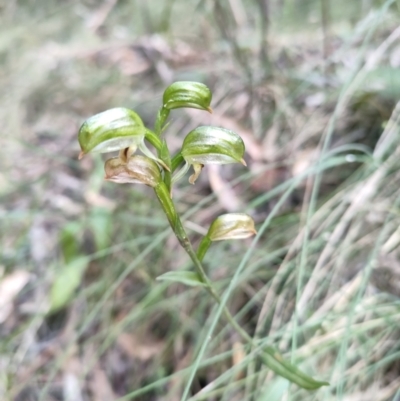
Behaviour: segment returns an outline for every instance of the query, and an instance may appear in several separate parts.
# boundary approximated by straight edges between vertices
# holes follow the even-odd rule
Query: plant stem
[[[188,240],[183,242],[179,241],[193,262],[197,272],[206,286],[206,288],[210,295],[215,299],[218,304],[221,304],[221,298],[215,290],[202,265],[202,264],[192,246],[190,241]],[[226,305],[223,310],[225,317],[229,322],[233,326],[243,339],[252,344],[253,342],[252,338],[246,333],[236,321],[229,311]],[[185,232],[180,219],[178,216],[177,222],[181,227],[181,231]]]
[[[184,228],[180,218],[176,211],[175,206],[170,196],[170,192],[164,182],[160,182],[154,189],[173,231],[179,242],[191,259],[199,276],[204,284],[206,289],[219,305],[223,305],[222,300],[214,288],[204,269],[201,261],[196,253]],[[319,382],[305,374],[296,367],[283,359],[277,350],[272,347],[263,347],[259,355],[264,364],[277,374],[293,382],[306,389],[315,389],[328,384],[325,382]],[[222,311],[226,319],[242,338],[246,342],[253,347],[258,347],[253,338],[239,325],[231,314],[228,308],[224,305]]]
[[[155,126],[155,132],[157,136],[161,136],[165,123],[169,115],[170,111],[166,109],[163,107],[161,107],[161,108],[158,112],[156,119]]]
[[[197,272],[209,293],[215,300],[220,305],[222,300],[214,288],[211,281],[208,277],[199,258],[195,252],[178,214],[177,213],[173,202],[169,195],[169,192],[164,183],[160,183],[155,189],[156,194],[164,211],[166,214],[172,228],[180,244],[191,259]],[[242,328],[236,321],[229,311],[226,305],[223,310],[225,317],[228,321],[236,330],[241,337],[247,342],[254,345],[253,339]]]
[[[202,263],[203,260],[205,255],[207,252],[212,242],[208,234],[202,238],[202,239],[198,247],[197,252],[197,256],[201,263]]]

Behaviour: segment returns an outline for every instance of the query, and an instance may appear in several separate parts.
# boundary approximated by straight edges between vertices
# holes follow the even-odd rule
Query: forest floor
[[[400,104],[400,3],[395,1],[246,0],[198,1],[71,0],[13,1],[0,5],[0,120],[1,124],[0,193],[0,401],[246,400],[267,401],[400,401]],[[181,250],[150,188],[133,185],[118,185],[104,181],[103,154],[79,159],[78,129],[87,117],[118,105],[136,110],[151,128],[166,86],[181,80],[205,82],[213,90],[212,114],[190,109],[173,111],[165,136],[173,153],[179,149],[185,134],[198,125],[215,125],[236,131],[245,141],[247,166],[206,166],[195,186],[182,179],[173,194],[193,243],[197,244],[215,217],[227,212],[244,212],[253,216],[260,233],[253,239],[215,243],[203,262],[219,293],[228,295],[228,308],[243,328],[261,345],[272,345],[307,374],[331,384],[314,391],[306,391],[271,373],[218,313],[213,301],[201,288],[155,280],[159,275],[172,270],[193,269],[187,255]],[[192,373],[194,377],[188,398],[181,397]],[[193,362],[205,343],[205,353],[197,369]],[[217,328],[207,337],[213,323]]]

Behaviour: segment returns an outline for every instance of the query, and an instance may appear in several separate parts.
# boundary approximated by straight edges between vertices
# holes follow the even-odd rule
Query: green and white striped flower
[[[249,215],[242,213],[229,213],[217,217],[210,226],[208,232],[203,238],[199,245],[197,253],[200,260],[202,261],[212,242],[226,240],[245,239],[257,234],[255,227],[254,220]]]
[[[214,220],[209,229],[207,234],[211,241],[216,241],[236,239],[244,239],[252,236],[256,234],[257,232],[255,228],[254,221],[249,215],[242,213],[228,213],[230,214],[225,214],[218,217]]]
[[[168,169],[162,161],[153,155],[153,154],[147,147],[145,143],[145,138],[156,147],[161,147],[161,140],[145,127],[140,117],[132,110],[120,107],[122,108],[114,108],[95,115],[86,120],[82,125],[79,131],[78,137],[81,148],[80,158],[89,153],[105,153],[119,150],[121,159],[127,161],[132,154],[139,148],[145,155],[161,164],[164,168]]]
[[[163,104],[157,115],[155,130],[160,134],[168,117],[171,110],[179,108],[193,108],[207,111],[212,113],[211,104],[212,94],[209,88],[205,85],[199,82],[183,81],[173,82],[164,92],[163,97]]]
[[[169,110],[180,108],[194,108],[204,110],[211,112],[212,110],[210,106],[212,98],[211,90],[205,85],[199,82],[181,81],[172,84],[166,89],[163,95],[163,108]]]
[[[207,126],[201,126],[190,132],[184,140],[181,151],[181,155],[185,162],[185,166],[174,176],[173,180],[177,182],[187,171],[191,165],[194,169],[194,174],[189,178],[189,182],[194,184],[200,173],[203,166],[209,164],[222,164],[239,163],[246,165],[243,158],[245,150],[244,142],[239,135],[232,131],[222,128]]]

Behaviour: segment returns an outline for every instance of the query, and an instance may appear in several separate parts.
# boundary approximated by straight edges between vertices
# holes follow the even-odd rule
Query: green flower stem
[[[179,152],[172,158],[171,163],[171,172],[173,173],[184,161],[184,159],[181,153],[182,152]]]
[[[160,152],[162,148],[163,144],[161,140],[157,134],[152,131],[146,128],[145,137],[145,139],[149,141],[151,145],[152,145],[156,148],[157,152]]]
[[[189,256],[194,264],[197,272],[202,281],[205,285],[205,287],[209,293],[215,300],[219,304],[221,304],[221,299],[220,297],[214,288],[211,281],[208,277],[203,267],[201,262],[193,248],[191,243],[180,220],[179,216],[176,216],[175,225],[175,229],[174,231],[181,245]],[[228,321],[236,330],[243,339],[250,344],[254,346],[253,339],[242,328],[236,321],[226,306],[225,306],[223,310],[225,317]]]
[[[175,230],[177,215],[174,205],[171,199],[169,190],[164,182],[160,182],[154,189],[156,195],[171,226],[175,234]]]
[[[220,305],[221,299],[215,290],[202,265],[201,261],[194,250],[188,236],[176,211],[173,201],[169,195],[169,191],[164,183],[160,181],[159,185],[154,188],[156,194],[172,228],[179,242],[191,259],[201,280],[210,294]],[[246,341],[250,341],[252,344],[252,339],[237,323],[226,307],[224,307],[224,313],[226,318],[236,329],[239,333]]]
[[[159,136],[161,136],[165,123],[169,115],[170,111],[170,110],[163,107],[161,107],[157,114],[157,116],[155,124],[155,133]]]
[[[204,269],[201,261],[205,254],[210,244],[204,238],[200,244],[198,253],[195,252],[178,214],[171,198],[167,187],[164,182],[160,182],[154,189],[173,231],[179,242],[191,259],[194,265],[199,277],[204,284],[206,289],[219,305],[222,305],[222,300],[214,288]],[[263,347],[259,354],[261,361],[274,372],[279,375],[306,389],[316,389],[324,385],[329,385],[325,382],[318,382],[302,372],[300,369],[286,361],[277,350],[272,347]],[[239,325],[228,309],[225,305],[222,310],[226,319],[242,338],[247,343],[255,348],[257,345],[253,338]]]
[[[169,191],[171,194],[171,183],[172,179],[171,166],[171,159],[169,150],[166,142],[165,139],[162,142],[162,146],[160,150],[158,152],[158,156],[165,164],[169,169],[169,171],[167,170],[164,171],[164,176],[163,180]]]
[[[207,235],[205,235],[202,239],[199,245],[197,252],[197,256],[201,263],[203,261],[204,257],[208,250],[212,242],[209,236]]]
[[[171,197],[172,195],[171,190],[172,175],[171,174],[169,171],[165,171],[164,174],[164,182],[168,189],[170,194]]]

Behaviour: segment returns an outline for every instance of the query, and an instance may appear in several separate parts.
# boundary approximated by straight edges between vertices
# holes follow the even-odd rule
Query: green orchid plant
[[[209,293],[216,303],[221,304],[220,296],[207,275],[202,262],[213,241],[241,239],[255,235],[256,231],[253,219],[248,214],[234,213],[222,215],[215,219],[195,251],[177,211],[172,195],[173,185],[185,176],[191,166],[195,172],[189,178],[189,183],[194,184],[204,166],[210,164],[221,164],[238,163],[246,166],[244,159],[245,147],[240,136],[234,132],[223,128],[208,126],[201,126],[188,133],[179,152],[172,158],[162,134],[168,125],[167,120],[171,110],[179,108],[194,108],[210,112],[212,96],[210,89],[206,85],[196,82],[175,82],[166,89],[163,96],[163,104],[157,115],[154,130],[147,128],[136,112],[126,108],[114,108],[91,117],[82,124],[78,136],[81,149],[80,158],[89,153],[102,153],[119,151],[119,155],[106,161],[105,166],[105,180],[117,183],[144,184],[153,188],[162,208],[177,239],[192,261],[196,271],[168,272],[157,279],[179,282],[188,285],[201,287]],[[260,360],[277,374],[306,389],[316,389],[328,383],[315,380],[284,359],[274,347],[263,347],[257,354]],[[226,319],[251,348],[257,348],[255,341],[236,321],[227,307],[223,308],[224,315]],[[157,155],[153,154],[146,145],[146,140],[156,149]],[[137,155],[138,148],[144,155]]]

